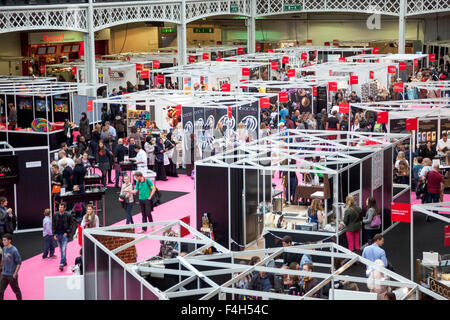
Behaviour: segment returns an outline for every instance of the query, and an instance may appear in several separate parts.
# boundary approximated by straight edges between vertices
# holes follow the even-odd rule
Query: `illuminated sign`
[[[38,44],[58,43],[79,42],[84,41],[83,33],[79,32],[69,31],[62,32],[54,32],[32,33],[29,34],[29,45]]]

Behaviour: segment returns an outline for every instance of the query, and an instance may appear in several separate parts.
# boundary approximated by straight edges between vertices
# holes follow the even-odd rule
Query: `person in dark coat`
[[[77,159],[73,162],[75,162],[75,166],[73,170],[72,177],[72,184],[74,185],[78,185],[81,191],[82,189],[83,191],[84,182],[84,178],[86,174],[86,169],[81,162],[81,160],[79,159]]]
[[[164,152],[168,151],[166,150],[163,144],[163,141],[161,137],[157,137],[156,139],[155,152],[156,159],[155,160],[155,171],[157,175],[156,180],[161,180],[166,181],[167,179],[164,164]]]
[[[173,142],[172,136],[172,132],[169,132],[166,137],[166,141],[164,142],[164,146],[168,151],[173,150],[169,152],[177,152],[176,148],[176,144],[174,140]],[[172,158],[169,158],[169,165],[166,165],[165,168],[166,171],[168,176],[174,177],[178,177],[177,171],[176,169],[176,165],[172,160]]]
[[[90,140],[90,134],[91,136],[90,130],[89,119],[87,118],[87,114],[84,112],[82,112],[81,117],[79,124],[79,128],[81,136],[84,136],[86,140]]]
[[[125,137],[126,125],[123,113],[122,111],[119,111],[115,118],[114,123],[118,138],[123,138]]]
[[[63,170],[62,175],[64,183],[64,185],[63,185],[66,191],[72,191],[73,187],[72,181],[73,171],[72,167],[68,165],[66,161],[64,160],[62,163]]]

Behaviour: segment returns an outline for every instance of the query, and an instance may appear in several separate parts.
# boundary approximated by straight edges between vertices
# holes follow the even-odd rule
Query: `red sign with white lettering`
[[[350,85],[357,85],[358,83],[358,76],[350,76]]]
[[[244,52],[243,48],[237,48],[237,54],[239,55],[243,55],[244,53]]]
[[[414,130],[417,130],[418,126],[418,118],[414,118],[410,119],[406,119],[406,130],[410,131]]]
[[[414,64],[414,67],[418,67],[418,59],[414,59],[414,63],[413,61]]]
[[[279,67],[279,65],[277,61],[273,61],[275,62],[271,62],[271,69],[273,70],[277,70]]]
[[[182,226],[180,226],[180,237],[184,237],[190,234],[190,231],[186,228]],[[190,216],[187,216],[180,219],[180,220],[188,225],[190,225]]]
[[[404,83],[400,82],[398,83],[394,83],[393,91],[396,92],[403,92],[404,88]]]
[[[388,73],[393,74],[395,74],[397,70],[396,67],[397,66],[388,66]]]
[[[332,76],[333,71],[331,70],[329,70],[329,76]]]
[[[308,53],[304,52],[302,53],[301,54],[301,59],[303,60],[307,60],[308,58]]]
[[[313,87],[312,90],[312,94],[313,96],[317,96],[317,87]]]
[[[370,79],[374,79],[374,71],[369,71],[369,77]]]
[[[377,115],[377,123],[379,124],[388,123],[388,113],[387,111],[385,112],[378,112]]]
[[[216,58],[215,62],[216,60],[216,62],[220,62],[224,60],[221,58]]]
[[[175,107],[176,111],[176,115],[179,116],[182,114],[182,105],[178,105]]]
[[[137,72],[141,72],[143,69],[143,65],[141,64],[136,64],[136,70]]]
[[[341,103],[339,103],[339,113],[349,113],[349,109],[350,109],[349,103],[343,102]]]
[[[330,42],[324,42],[324,46],[330,46]]]
[[[305,42],[308,43],[312,43],[312,41],[313,40],[309,39]]]
[[[90,99],[87,103],[87,109],[88,113],[89,111],[93,111],[93,101],[91,100]]]
[[[221,87],[221,91],[224,92],[230,92],[231,88],[230,84],[228,83],[224,84],[222,84]]]
[[[287,56],[283,56],[282,59],[282,63],[284,64],[288,64],[289,62],[289,57]]]
[[[291,69],[287,70],[287,76],[290,77],[295,77],[295,69]]]
[[[331,91],[337,91],[337,83],[335,82],[329,82],[328,85],[328,90]]]
[[[149,71],[147,70],[143,70],[141,73],[141,79],[148,79],[149,77]]]
[[[279,102],[288,102],[288,92],[279,92],[278,94],[278,98]]]
[[[406,70],[406,62],[399,62],[399,70]]]
[[[272,49],[268,49],[268,53],[274,53],[274,50]]]
[[[154,60],[153,63],[153,69],[159,69],[160,67],[160,61],[156,60]]]
[[[228,111],[227,112],[228,118],[232,118],[232,107],[228,107]]]
[[[164,84],[165,80],[165,79],[164,75],[157,75],[157,82],[163,84]]]
[[[261,51],[261,44],[257,43],[255,48],[257,52]]]
[[[268,98],[260,98],[259,102],[260,102],[259,104],[261,109],[270,108],[270,99]]]
[[[209,53],[203,53],[203,57],[202,55],[203,60],[209,60]]]
[[[375,49],[374,47],[372,51],[373,53],[374,54],[379,54],[379,48],[375,47]]]
[[[391,221],[394,222],[396,221],[410,223],[411,221],[411,204],[405,203],[391,203]]]
[[[71,70],[73,75],[76,75],[77,73],[77,67],[72,67]]]
[[[46,70],[46,69],[45,65],[40,65],[40,72],[41,74],[45,74]]]
[[[242,76],[249,76],[250,72],[250,69],[248,68],[242,68]]]
[[[446,246],[450,246],[450,225],[446,225],[444,228],[444,245]]]
[[[345,57],[339,57],[339,62],[345,62]]]
[[[189,62],[190,63],[194,63],[195,61],[195,56],[189,56],[188,60]]]
[[[436,60],[436,55],[434,54],[429,54],[429,61],[432,62]]]

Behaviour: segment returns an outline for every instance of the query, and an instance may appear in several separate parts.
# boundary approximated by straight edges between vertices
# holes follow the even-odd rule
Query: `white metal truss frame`
[[[99,88],[108,85],[104,84],[76,83],[61,82],[53,81],[39,81],[35,82],[31,81],[27,82],[9,82],[0,82],[0,94],[16,95],[33,96],[50,96],[89,90],[93,89],[97,90]]]
[[[58,30],[70,30],[84,32],[88,32],[88,11],[91,6],[93,13],[93,30],[98,31],[108,27],[129,23],[151,21],[171,22],[177,24],[189,23],[199,19],[219,15],[238,15],[248,17],[257,17],[304,12],[354,12],[370,14],[375,13],[394,16],[400,16],[400,0],[362,0],[352,1],[330,0],[255,0],[221,0],[217,1],[203,0],[167,0],[163,2],[155,0],[151,1],[134,1],[84,4],[71,4],[20,6],[3,6],[0,15],[0,33],[19,31],[41,30],[45,29]],[[410,16],[450,11],[450,2],[440,0],[407,0],[405,15]],[[252,15],[252,2],[255,7],[255,11]]]
[[[331,175],[335,175],[362,161],[356,154],[374,153],[387,146],[398,143],[409,138],[410,134],[390,134],[354,132],[341,132],[336,140],[329,140],[330,131],[289,129],[285,131],[276,133],[261,139],[253,141],[204,159],[196,161],[196,165],[249,169],[257,169],[269,171],[281,171],[309,173],[319,173]],[[324,162],[310,162],[304,158],[323,157]],[[290,162],[295,159],[296,164],[281,164],[286,159]],[[371,145],[364,145],[364,142],[369,140],[378,143]],[[339,169],[330,169],[330,165],[338,165]],[[293,142],[285,142],[289,138]]]
[[[89,229],[83,232],[84,241],[88,240],[107,254],[109,260],[113,260],[134,277],[144,286],[162,300],[174,298],[190,298],[201,295],[200,300],[208,300],[219,294],[219,299],[223,299],[225,293],[236,294],[283,300],[321,300],[310,297],[328,283],[343,280],[364,284],[368,283],[368,278],[341,274],[358,261],[372,270],[376,270],[385,275],[389,279],[376,281],[376,284],[402,288],[406,288],[409,292],[402,296],[402,300],[410,297],[412,293],[424,293],[438,300],[446,300],[443,297],[422,286],[411,281],[354,253],[343,247],[331,242],[296,246],[244,251],[231,251],[218,244],[182,221],[163,221],[150,223]],[[183,243],[193,243],[200,247],[182,257],[159,260],[158,263],[164,265],[179,264],[179,269],[158,268],[147,262],[141,262],[126,264],[117,257],[116,253],[146,240],[159,240]],[[283,275],[309,276],[323,280],[303,296],[299,296],[234,288],[234,285],[240,280],[254,271]],[[329,273],[319,272],[309,272],[269,267],[266,264],[285,252],[306,255],[328,257],[331,261]],[[180,276],[179,283],[163,291],[148,283],[140,273],[164,274]],[[98,241],[95,236],[127,237],[134,240],[113,250],[109,250]],[[174,236],[158,235],[173,228],[187,228],[194,238],[180,238],[179,233]],[[251,256],[264,254],[261,261],[252,266],[239,264],[234,260],[246,256]],[[122,232],[116,230],[133,229],[144,226],[149,227],[157,226],[156,230],[146,235]],[[183,287],[196,280],[205,282],[210,287],[187,290]],[[231,275],[231,279],[223,283],[216,283],[211,277],[218,275]],[[346,259],[346,264],[334,271],[333,264],[335,258]],[[209,248],[215,248],[217,252],[209,255],[203,255],[201,251]],[[199,270],[196,266],[211,267],[211,270],[203,271]],[[231,263],[213,261],[219,259],[231,259]],[[332,285],[330,298],[334,298],[334,285]],[[181,265],[187,269],[181,271]],[[186,277],[183,281],[180,277]]]

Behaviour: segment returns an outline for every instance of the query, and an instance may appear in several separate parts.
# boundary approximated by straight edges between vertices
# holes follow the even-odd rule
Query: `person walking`
[[[141,210],[142,218],[142,223],[146,223],[148,218],[148,222],[154,222],[151,215],[151,211],[153,211],[152,197],[156,191],[156,188],[150,179],[145,178],[140,171],[135,171],[134,175],[137,181],[134,190],[130,191],[123,191],[133,194],[139,193],[138,197]],[[145,225],[140,232],[141,233],[146,232],[147,228]]]
[[[22,294],[18,282],[18,273],[22,262],[20,254],[16,247],[12,245],[12,234],[7,233],[2,236],[3,252],[3,257],[1,262],[2,266],[2,272],[0,280],[0,300],[4,300],[4,293],[8,285],[11,287],[16,296],[17,300],[22,300]]]
[[[69,237],[71,233],[73,225],[73,220],[71,215],[66,211],[67,207],[66,203],[62,202],[59,205],[59,212],[53,215],[52,222],[52,229],[55,241],[56,239],[61,252],[61,257],[59,269],[62,271],[67,264],[66,255],[66,249]]]
[[[372,239],[379,229],[381,221],[378,207],[377,207],[375,198],[369,197],[366,201],[367,210],[362,222],[364,226],[362,243],[365,244],[366,242],[370,244],[372,243]]]
[[[120,196],[118,197],[122,197],[123,201],[122,202],[122,207],[124,208],[126,215],[126,224],[134,224],[133,219],[131,214],[134,202],[134,198],[133,193],[129,192],[133,190],[133,187],[130,181],[130,179],[126,174],[123,178],[123,183],[121,189]]]
[[[360,234],[362,226],[361,227],[362,215],[362,209],[356,206],[354,198],[351,194],[346,197],[346,203],[343,222],[341,222],[341,225],[345,225],[347,241],[348,241],[348,250],[358,252],[360,249]]]
[[[84,112],[81,113],[81,118],[79,122],[79,127],[81,136],[84,136],[86,140],[90,140],[91,135],[90,131],[90,127],[89,120],[86,113]]]
[[[99,219],[94,209],[93,205],[90,202],[86,207],[86,213],[82,219],[81,225],[80,225],[83,229],[92,228],[98,228],[99,226]]]
[[[45,244],[42,258],[46,260],[48,255],[48,259],[52,259],[56,258],[56,255],[54,255],[55,247],[53,234],[52,227],[52,223],[51,212],[48,208],[44,210],[43,228],[43,232],[44,242]]]
[[[428,174],[427,181],[427,186],[426,203],[435,203],[442,202],[443,199],[444,185],[445,187],[443,175],[439,171],[439,167],[440,167],[439,163],[434,163],[432,167],[433,168]],[[430,221],[430,218],[427,214],[426,221]],[[437,213],[436,211],[433,212]]]
[[[372,242],[372,244],[364,248],[363,252],[362,253],[362,257],[371,261],[374,262],[379,259],[379,260],[383,261],[385,267],[387,267],[388,263],[385,251],[382,247],[384,243],[384,239],[383,235],[379,234],[377,234],[373,237]],[[369,266],[366,267],[369,269]]]

